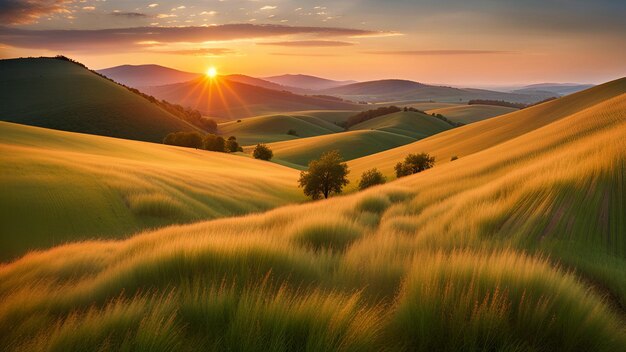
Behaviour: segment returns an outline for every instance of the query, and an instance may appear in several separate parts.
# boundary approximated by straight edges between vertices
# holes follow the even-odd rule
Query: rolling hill
[[[574,93],[593,87],[593,85],[589,84],[565,83],[543,83],[539,84],[535,84],[526,86],[519,89],[512,91],[516,93],[529,94],[533,94],[537,92],[546,92],[555,96],[561,96],[570,94]]]
[[[416,139],[421,139],[453,128],[453,126],[437,118],[418,112],[407,112],[402,111],[382,116],[359,123],[351,127],[350,130],[380,130],[410,137]]]
[[[380,152],[386,150],[414,142],[416,139],[405,135],[389,132],[382,130],[356,130],[345,132],[320,135],[315,137],[303,138],[271,143],[266,146],[271,148],[274,154],[272,161],[292,167],[305,169],[310,161],[318,158],[325,152],[338,149],[344,160],[349,160]],[[244,148],[245,152],[252,153],[254,146]]]
[[[271,89],[279,91],[288,91],[294,93],[311,93],[307,90],[302,89],[293,87],[285,86],[261,79],[245,75],[239,74],[231,74],[227,75],[221,77],[229,81],[243,83],[268,89]]]
[[[184,82],[192,80],[202,76],[200,73],[196,73],[186,72],[158,65],[150,64],[145,65],[123,65],[95,71],[119,83],[135,88],[139,88],[147,86],[157,86]]]
[[[441,163],[425,172],[348,196],[272,210],[267,213],[160,229],[119,241],[94,241],[70,244],[26,256],[0,268],[0,350],[270,350],[423,351],[442,350],[619,351],[626,343],[623,308],[626,304],[626,140],[626,78],[527,109],[457,128],[412,144],[369,156],[367,168],[380,167],[396,149],[444,153],[466,151],[456,162]]]
[[[60,130],[155,142],[161,142],[165,135],[174,131],[195,131],[195,128],[140,96],[119,85],[99,76],[78,64],[63,60],[51,58],[0,59],[0,120]]]
[[[236,136],[241,145],[251,145],[259,143],[266,143],[321,135],[335,133],[343,131],[343,128],[331,122],[353,114],[353,112],[313,111],[309,112],[301,112],[290,114],[278,114],[258,116],[236,121],[232,121],[220,124],[218,127],[219,133],[226,137],[232,135]],[[287,133],[293,129],[297,135],[291,135]]]
[[[428,110],[426,112],[430,114],[441,114],[452,121],[467,124],[479,121],[512,112],[519,110],[514,108],[490,105],[472,104],[474,105],[461,105]]]
[[[119,139],[65,132],[0,122],[0,162],[4,168],[0,176],[0,234],[0,262],[22,255],[28,250],[48,247],[71,241],[127,237],[133,233],[149,228],[260,211],[304,199],[296,185],[298,173],[294,170],[274,164],[234,155]]]
[[[358,105],[341,101],[310,96],[299,95],[284,91],[273,90],[238,82],[231,81],[221,78],[217,79],[201,78],[189,82],[155,87],[148,87],[141,89],[146,93],[165,100],[196,109],[207,115],[231,119],[283,112],[306,110],[355,110],[362,108]]]
[[[382,102],[407,101],[426,101],[449,102],[466,102],[473,99],[479,99],[502,100],[514,102],[529,103],[533,103],[553,96],[553,94],[542,92],[530,94],[508,93],[478,89],[468,88],[458,88],[428,85],[408,80],[389,79],[385,80],[372,81],[356,83],[323,90],[321,92],[325,94],[338,96],[342,98],[354,101]]]
[[[409,153],[426,152],[435,156],[438,164],[447,163],[452,156],[464,157],[492,147],[540,128],[604,101],[620,95],[626,92],[626,77],[590,89],[528,108],[471,124],[444,132],[408,145],[350,161],[349,165],[353,171],[352,178],[374,165],[390,177],[393,175],[393,167],[395,163]]]
[[[284,86],[288,86],[308,90],[320,90],[327,89],[350,84],[357,83],[356,81],[337,81],[313,76],[298,74],[286,74],[284,75],[265,77],[263,80],[275,83]]]

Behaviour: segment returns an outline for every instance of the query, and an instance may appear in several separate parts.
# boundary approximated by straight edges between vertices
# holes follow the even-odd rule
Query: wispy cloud
[[[233,50],[228,48],[200,48],[198,49],[190,49],[174,50],[170,50],[158,51],[159,53],[179,55],[198,56],[223,56],[237,53]]]
[[[4,24],[26,24],[35,22],[41,17],[57,13],[65,13],[69,14],[70,12],[65,6],[72,2],[68,0],[30,0],[26,1],[20,0],[0,0],[0,22]]]
[[[350,46],[354,45],[354,43],[342,41],[324,40],[303,40],[299,41],[291,41],[269,42],[261,42],[256,44],[259,45],[282,46],[289,47],[333,47]]]
[[[407,55],[423,56],[446,55],[473,55],[496,54],[509,54],[514,52],[510,51],[488,50],[410,50],[406,51],[367,51],[362,53],[368,54],[381,55]]]
[[[144,18],[148,17],[148,15],[144,13],[134,12],[127,12],[115,11],[109,14],[117,17],[136,18]]]
[[[266,38],[290,35],[304,35],[329,38],[336,37],[348,37],[361,34],[376,33],[375,31],[357,29],[333,27],[314,27],[274,25],[235,24],[202,27],[195,26],[187,27],[139,27],[112,29],[88,30],[29,30],[6,27],[0,27],[0,43],[15,47],[57,50],[74,50],[78,47],[82,50],[96,50],[100,48],[107,48],[116,47],[127,51],[137,49],[136,42],[157,41],[164,43],[173,43],[178,42],[199,43],[207,41],[222,41],[248,39]]]

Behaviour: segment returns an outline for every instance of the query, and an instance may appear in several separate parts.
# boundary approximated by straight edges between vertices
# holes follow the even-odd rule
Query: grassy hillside
[[[351,176],[359,175],[365,170],[376,167],[391,178],[394,174],[392,167],[409,153],[426,152],[436,157],[436,164],[440,165],[448,162],[452,156],[464,157],[492,147],[565,118],[572,114],[590,107],[626,92],[626,77],[590,89],[522,110],[446,131],[414,143],[376,154],[353,160],[348,163],[352,171]]]
[[[512,112],[519,110],[517,109],[508,107],[488,105],[473,104],[475,105],[463,105],[427,110],[426,112],[430,114],[440,114],[455,122],[460,122],[464,124],[468,124]]]
[[[365,121],[351,127],[350,130],[378,130],[385,131],[418,139],[424,138],[453,128],[451,125],[437,118],[418,112],[407,112],[401,111]]]
[[[626,303],[626,123],[626,97],[623,80],[547,104],[455,129],[445,134],[469,131],[484,139],[506,135],[495,141],[485,142],[455,162],[441,164],[422,173],[354,195],[273,210],[268,213],[167,228],[120,241],[95,241],[68,245],[28,256],[0,268],[0,348],[4,350],[256,350],[431,351],[435,350],[528,351],[619,351],[626,345],[624,310]],[[419,141],[418,150],[432,141]],[[478,141],[465,141],[467,150]]]
[[[402,135],[385,131],[371,130],[359,130],[339,133],[272,143],[268,144],[274,154],[274,161],[279,163],[288,162],[284,165],[306,168],[309,162],[320,157],[324,152],[338,149],[345,161],[380,152],[386,150],[407,144],[415,141],[417,139]],[[245,152],[251,153],[255,146],[245,147]]]
[[[145,141],[161,142],[165,135],[173,131],[190,131],[196,129],[147,100],[108,80],[103,78],[76,64],[67,61],[50,58],[37,58],[35,59],[18,59],[0,60],[0,120],[61,130]]]
[[[235,135],[241,145],[250,145],[260,143],[265,143],[299,138],[316,136],[344,131],[343,129],[332,122],[334,119],[338,119],[344,115],[340,112],[338,113],[315,111],[310,113],[304,112],[299,112],[291,114],[276,114],[260,116],[238,120],[241,122],[233,121],[219,124],[218,129],[219,133],[225,136]],[[286,134],[291,128],[297,132],[297,136]]]
[[[296,185],[298,173],[294,170],[270,163],[233,155],[88,135],[70,133],[0,122],[0,161],[3,170],[0,174],[0,234],[0,262],[24,254],[28,249],[43,248],[62,243],[93,238],[119,238],[147,228],[260,211],[303,199]]]
[[[301,95],[288,92],[264,88],[239,82],[230,81],[222,77],[214,79],[203,78],[183,83],[154,87],[148,87],[141,89],[146,93],[165,100],[198,110],[209,116],[215,116],[235,120],[240,118],[275,113],[308,110],[349,110],[360,109],[359,105],[341,101]]]

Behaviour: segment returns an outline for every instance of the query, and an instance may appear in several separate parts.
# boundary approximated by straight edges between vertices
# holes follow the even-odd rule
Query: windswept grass
[[[304,199],[297,187],[298,172],[288,168],[239,156],[87,135],[68,133],[0,122],[0,161],[4,169],[0,176],[0,221],[1,225],[0,248],[0,262],[23,254],[27,251],[77,240],[93,238],[112,238],[126,236],[143,229],[260,211]]]
[[[0,350],[149,350],[378,351],[382,350],[579,351],[620,351],[626,344],[626,289],[626,192],[626,94],[617,94],[578,109],[494,146],[417,174],[349,196],[275,209],[266,213],[168,227],[117,241],[95,241],[71,244],[28,255],[0,267]],[[471,125],[456,129],[473,131]]]

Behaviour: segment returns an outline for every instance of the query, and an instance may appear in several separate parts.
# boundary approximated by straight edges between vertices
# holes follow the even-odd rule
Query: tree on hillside
[[[349,183],[347,176],[349,172],[347,164],[342,162],[342,158],[337,150],[324,153],[318,160],[311,161],[308,166],[308,171],[302,171],[300,175],[299,186],[303,188],[304,194],[315,200],[323,197],[327,198],[333,193],[338,194],[342,192],[342,188]]]
[[[432,167],[434,164],[435,158],[426,153],[421,153],[417,154],[410,154],[406,156],[404,162],[398,162],[394,168],[396,172],[396,176],[399,178],[405,176],[413,174],[418,173]]]
[[[203,145],[204,149],[211,151],[224,152],[225,150],[225,141],[223,137],[212,134],[207,134],[203,139]]]
[[[225,142],[225,151],[231,153],[240,151],[244,151],[243,150],[239,145],[237,141],[235,136],[230,136]]]
[[[363,172],[359,185],[359,189],[361,190],[377,185],[386,183],[386,177],[379,171],[375,168]]]
[[[253,152],[253,156],[255,159],[266,160],[266,161],[270,160],[273,156],[273,151],[268,147],[264,144],[257,144]]]
[[[203,148],[202,135],[196,132],[173,132],[175,133],[170,133],[164,138],[163,143],[165,144],[185,147],[194,148]]]

